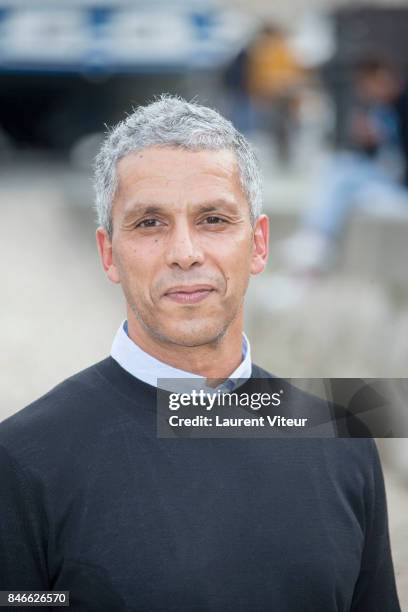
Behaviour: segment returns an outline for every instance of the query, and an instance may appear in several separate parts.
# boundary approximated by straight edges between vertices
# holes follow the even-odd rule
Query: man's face
[[[398,80],[393,73],[385,69],[381,69],[371,74],[361,75],[357,80],[357,91],[362,100],[368,103],[381,104],[391,104],[398,94],[399,88]]]
[[[242,312],[243,301],[250,275],[260,273],[266,265],[268,232],[266,215],[261,215],[254,228],[251,226],[248,202],[242,189],[235,155],[230,151],[189,151],[176,148],[152,147],[127,155],[117,164],[118,187],[112,211],[113,233],[111,241],[102,229],[98,229],[98,244],[107,274],[112,281],[121,283],[128,305],[128,315],[141,332],[158,341],[183,346],[198,346],[217,341]]]

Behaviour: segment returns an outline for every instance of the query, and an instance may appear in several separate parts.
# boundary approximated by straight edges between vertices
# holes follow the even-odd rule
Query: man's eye
[[[152,227],[156,227],[159,226],[160,222],[159,220],[152,218],[148,219],[146,219],[137,224],[136,228],[137,227],[146,228]]]
[[[203,221],[205,221],[209,224],[218,224],[225,223],[225,220],[217,216],[209,216]]]

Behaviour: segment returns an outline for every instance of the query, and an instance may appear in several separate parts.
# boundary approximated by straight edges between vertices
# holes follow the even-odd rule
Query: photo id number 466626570
[[[69,591],[0,591],[0,606],[13,606],[17,607],[32,606],[44,607],[51,606],[55,607],[60,606],[69,606]]]

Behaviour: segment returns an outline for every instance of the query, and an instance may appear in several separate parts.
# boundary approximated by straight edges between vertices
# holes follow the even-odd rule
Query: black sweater
[[[398,612],[399,608],[390,553],[383,479],[375,443],[370,439],[162,439],[156,437],[155,388],[129,375],[111,357],[72,377],[0,425],[1,508],[0,513],[0,590],[70,590],[72,610],[159,612]],[[264,371],[254,366],[253,377],[263,377]]]

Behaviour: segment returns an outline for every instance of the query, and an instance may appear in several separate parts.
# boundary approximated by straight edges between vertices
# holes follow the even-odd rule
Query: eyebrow
[[[136,215],[155,214],[165,213],[169,211],[166,206],[153,204],[148,204],[141,202],[134,202],[131,209],[125,214],[125,219],[131,218]],[[193,207],[197,213],[201,213],[214,212],[220,210],[221,208],[228,209],[232,212],[237,212],[237,204],[223,199],[218,199],[207,203],[202,203]]]
[[[147,213],[148,214],[154,214],[164,211],[163,207],[156,205],[151,205],[140,203],[135,203],[130,210],[126,211],[125,217],[131,216],[142,213],[143,214]]]

